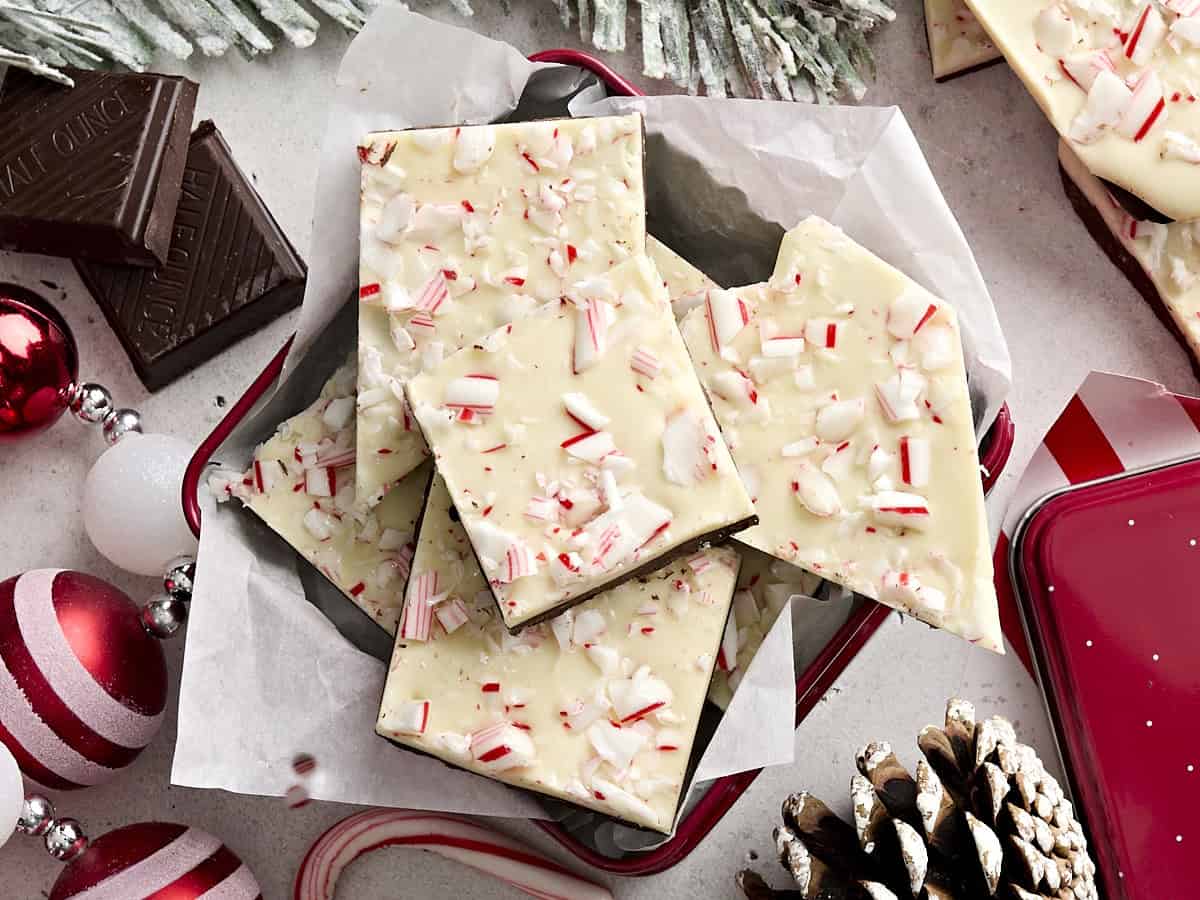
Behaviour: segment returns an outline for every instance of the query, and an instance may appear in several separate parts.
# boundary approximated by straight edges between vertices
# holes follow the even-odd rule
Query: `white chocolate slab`
[[[1099,214],[1113,235],[1149,277],[1173,320],[1181,331],[1194,358],[1200,361],[1200,222],[1176,222],[1169,225],[1136,220],[1119,205],[1102,182],[1089,172],[1066,142],[1059,142],[1059,156],[1061,165]]]
[[[647,235],[647,255],[654,263],[660,274],[667,289],[677,319],[681,319],[688,311],[701,303],[706,291],[720,287],[714,281],[654,237]]]
[[[1189,221],[1200,216],[1200,109],[1200,12],[1181,15],[1171,9],[1191,10],[1195,5],[1180,0],[1152,5],[1139,0],[966,0],[968,4],[1050,120],[1091,172],[1124,188],[1174,220]],[[1133,102],[1128,88],[1147,76]],[[1091,83],[1098,70],[1088,59],[1111,71]],[[1147,7],[1149,22],[1142,20]]]
[[[815,216],[786,234],[770,284],[710,294],[705,305],[686,316],[681,328],[743,477],[754,498],[761,524],[738,534],[736,539],[998,652],[1003,652],[979,468],[955,310]]]
[[[425,458],[428,451],[404,405],[402,384],[415,373],[435,368],[440,359],[561,295],[567,283],[603,271],[645,248],[642,128],[641,116],[636,115],[369,134],[359,149],[362,165],[359,342],[358,494],[369,507]]]
[[[408,382],[408,396],[510,630],[602,590],[709,537],[745,527],[755,512],[720,435],[675,323],[661,277],[646,257],[637,257],[606,273],[568,287],[563,306],[514,323],[501,340],[465,349]]]
[[[1001,58],[1001,54],[963,0],[925,0],[925,17],[933,74],[939,80],[986,64]]]
[[[449,494],[439,476],[435,478],[419,536],[411,583],[437,581],[434,623],[426,641],[397,639],[376,728],[380,735],[473,772],[668,834],[673,826],[700,715],[729,611],[739,558],[730,548],[710,549],[647,577],[626,583],[513,638],[503,625],[459,523],[451,520]]]
[[[217,496],[236,496],[387,632],[396,633],[414,547],[416,523],[420,517],[433,466],[423,465],[409,475],[372,511],[364,511],[355,504],[354,459],[354,418],[355,377],[353,359],[336,372],[324,386],[318,399],[307,409],[283,422],[273,436],[256,449],[252,466],[239,481],[229,483]]]

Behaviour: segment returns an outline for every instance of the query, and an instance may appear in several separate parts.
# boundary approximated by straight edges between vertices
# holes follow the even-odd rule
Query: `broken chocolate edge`
[[[186,151],[181,158],[179,177],[181,183],[188,158],[194,147],[211,140],[215,147],[210,156],[223,177],[232,185],[246,213],[254,223],[263,240],[273,251],[272,264],[278,266],[283,275],[279,284],[156,357],[150,358],[126,330],[115,307],[99,298],[105,296],[91,270],[94,265],[117,265],[82,258],[72,259],[74,267],[119,340],[136,374],[150,392],[157,391],[214,358],[220,353],[299,305],[303,298],[307,274],[306,265],[252,183],[238,165],[227,142],[211,120],[203,120],[189,137]],[[175,212],[166,234],[173,235]]]
[[[1059,170],[1065,193],[1088,232],[1112,262],[1127,278],[1183,348],[1197,378],[1200,379],[1200,363],[1182,330],[1171,314],[1161,294],[1141,264],[1125,247],[1118,237],[1114,234],[1102,216],[1063,166],[1059,163]]]

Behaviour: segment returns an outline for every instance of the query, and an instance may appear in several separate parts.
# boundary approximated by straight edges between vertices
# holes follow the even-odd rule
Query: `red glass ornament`
[[[0,441],[17,438],[43,430],[55,422],[68,406],[68,389],[78,378],[78,356],[75,341],[65,320],[48,302],[33,292],[16,285],[0,283]]]
[[[159,730],[166,702],[167,674],[161,644],[141,627],[139,609],[124,593],[99,578],[73,571],[46,569],[29,571],[0,583],[0,742],[7,746],[27,778],[50,789],[70,789],[104,783],[135,758]]]
[[[99,837],[61,872],[53,885],[49,900],[64,900],[83,895],[110,898],[155,898],[159,900],[192,900],[210,894],[229,900],[261,900],[262,894],[255,877],[236,855],[213,836],[199,829],[177,824],[147,822],[123,827]]]

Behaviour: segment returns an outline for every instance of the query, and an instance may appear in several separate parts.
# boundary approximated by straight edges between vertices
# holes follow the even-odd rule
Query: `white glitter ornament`
[[[198,545],[182,514],[179,488],[193,448],[186,442],[166,435],[130,433],[98,459],[87,476],[83,498],[83,519],[85,530],[97,550],[120,568],[141,575],[160,576],[174,557],[195,554]]]
[[[24,788],[22,776],[13,756],[6,746],[0,743],[0,847],[2,847],[13,833],[22,810],[24,801]]]

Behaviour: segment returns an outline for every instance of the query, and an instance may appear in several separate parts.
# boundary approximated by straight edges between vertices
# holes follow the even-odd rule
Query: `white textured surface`
[[[902,0],[901,17],[876,40],[881,74],[870,100],[902,105],[987,277],[1013,353],[1016,384],[1011,403],[1018,427],[1015,457],[992,502],[1004,502],[1041,433],[1092,367],[1151,377],[1185,393],[1198,389],[1182,351],[1088,237],[1063,198],[1056,171],[1054,134],[1014,77],[1000,66],[939,86],[932,81],[918,0]],[[784,883],[771,851],[770,832],[785,794],[804,787],[843,807],[855,749],[870,738],[889,738],[911,765],[918,728],[940,718],[945,697],[958,693],[973,698],[984,713],[1002,712],[1014,717],[1025,738],[1049,752],[1049,738],[1037,694],[1013,657],[996,658],[913,623],[891,619],[797,732],[796,763],[764,773],[685,863],[655,878],[611,882],[617,897],[736,897],[733,876],[757,852],[756,866],[778,886]],[[329,25],[313,49],[284,51],[264,62],[203,59],[186,70],[202,82],[198,113],[215,119],[285,229],[307,255],[316,157],[325,104],[344,41]],[[175,724],[172,704],[162,733],[131,769],[109,785],[53,798],[94,835],[128,822],[156,818],[181,820],[219,834],[250,863],[270,900],[285,897],[303,852],[322,830],[352,808],[317,804],[290,812],[282,802],[167,787]],[[42,287],[67,318],[80,340],[83,376],[109,386],[118,404],[139,408],[148,427],[197,442],[224,415],[215,398],[236,399],[295,324],[289,316],[151,398],[142,390],[112,333],[68,266],[56,260],[0,255],[0,278]],[[78,568],[110,579],[142,600],[156,583],[117,572],[86,543],[79,515],[84,475],[103,448],[102,438],[70,420],[39,438],[0,450],[0,578],[42,565]],[[454,896],[456,900],[517,895],[445,859],[392,850],[367,859],[348,870],[340,897],[361,898]],[[569,42],[549,2],[516,0],[511,16],[486,2],[474,26],[529,51]],[[0,871],[16,899],[42,897],[60,868],[34,840],[16,836],[0,853]],[[501,822],[503,829],[550,848],[533,826]],[[182,641],[168,646],[172,685],[177,684]],[[615,60],[618,70],[633,73],[637,56]]]

